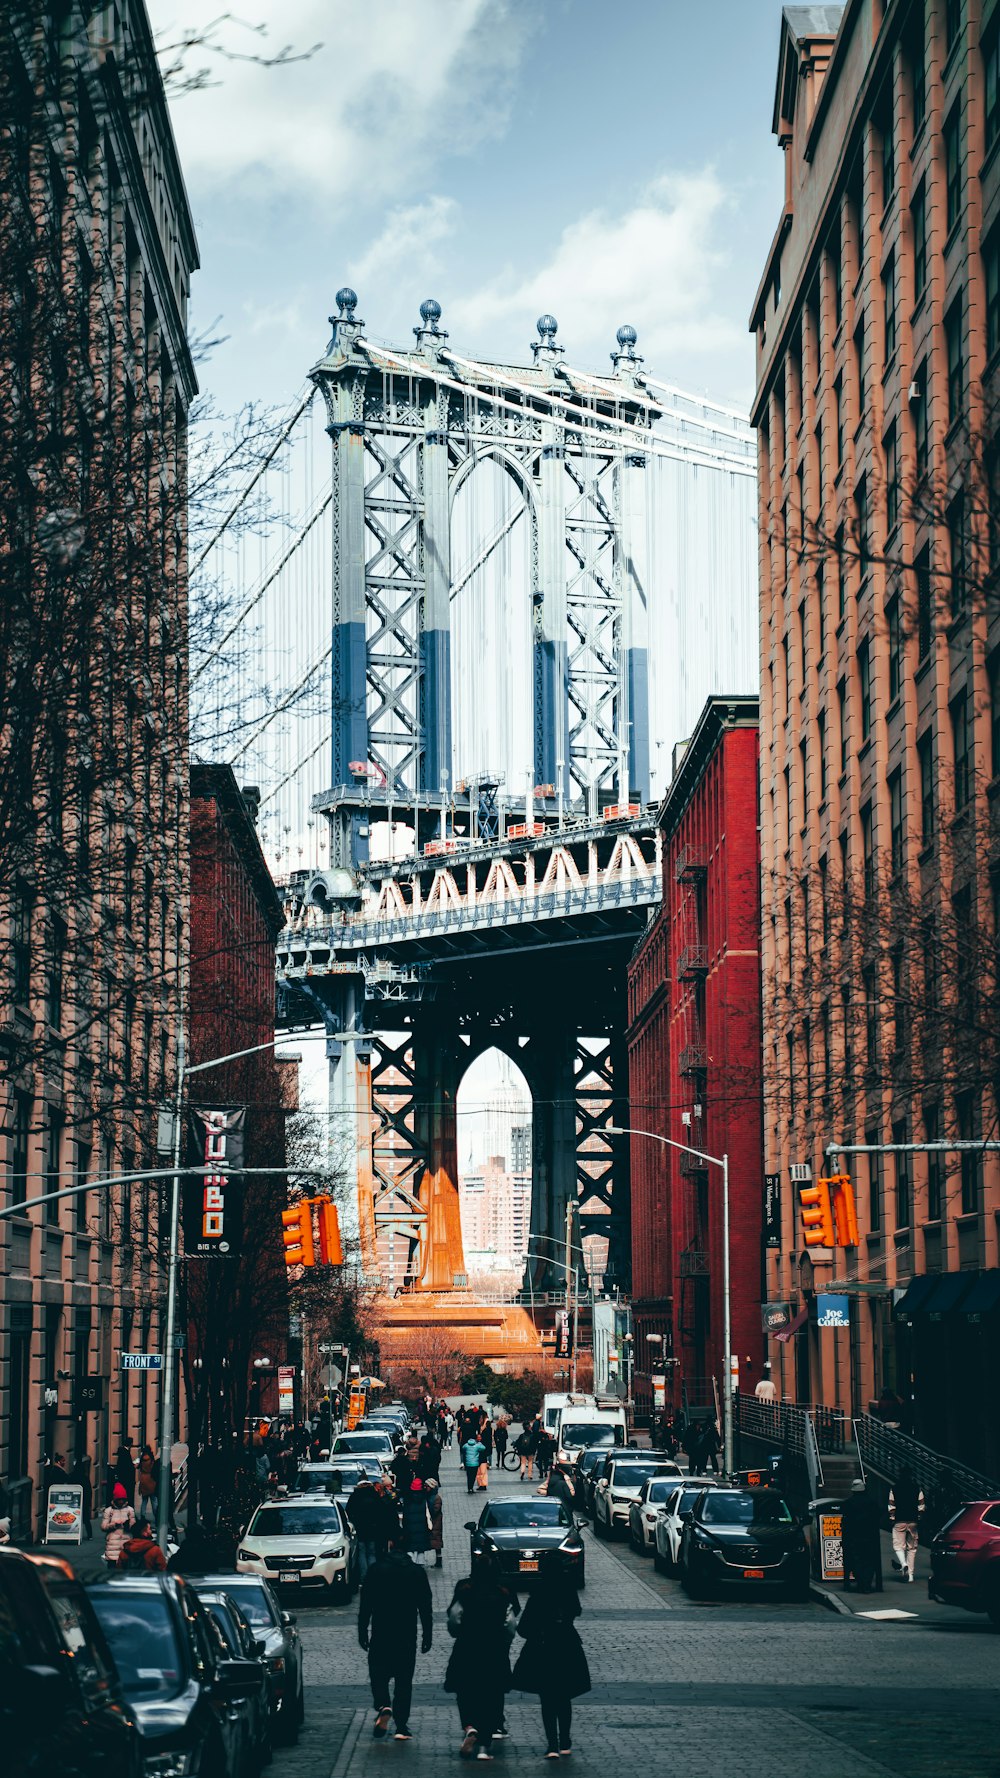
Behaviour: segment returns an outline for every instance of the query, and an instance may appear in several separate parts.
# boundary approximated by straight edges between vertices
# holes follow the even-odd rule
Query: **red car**
[[[985,1612],[994,1626],[1000,1627],[1000,1500],[966,1503],[938,1532],[931,1545],[931,1573],[928,1594],[933,1599],[977,1612]]]

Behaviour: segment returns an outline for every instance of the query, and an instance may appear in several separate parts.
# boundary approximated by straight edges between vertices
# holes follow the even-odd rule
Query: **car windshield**
[[[582,1473],[588,1473],[601,1460],[603,1452],[602,1447],[597,1446],[583,1450],[578,1460],[578,1467]]]
[[[791,1524],[792,1516],[788,1506],[780,1496],[768,1489],[757,1493],[733,1494],[712,1492],[707,1495],[700,1516],[701,1522],[707,1524],[737,1526],[755,1524]]]
[[[514,1500],[497,1502],[486,1509],[481,1522],[482,1529],[509,1530],[527,1528],[572,1526],[572,1518],[564,1504],[560,1501],[539,1499],[531,1501]]]
[[[342,1529],[338,1506],[332,1501],[326,1504],[273,1504],[259,1508],[248,1529],[247,1537],[269,1538],[294,1536],[313,1537],[328,1533],[339,1533]]]
[[[339,1435],[334,1446],[335,1453],[344,1452],[362,1452],[385,1449],[386,1444],[391,1444],[391,1439],[387,1433],[379,1432]]]
[[[264,1584],[250,1579],[235,1577],[230,1581],[227,1576],[227,1585],[231,1586],[245,1617],[253,1627],[268,1629],[276,1628],[280,1622]]]
[[[615,1462],[611,1472],[611,1487],[634,1489],[637,1493],[644,1482],[651,1478],[656,1472],[657,1465],[653,1464],[631,1463],[623,1464]]]
[[[312,1466],[299,1468],[296,1479],[296,1490],[300,1492],[322,1492],[343,1493],[348,1492],[356,1485],[361,1476],[367,1472],[356,1465],[348,1466]]]
[[[127,1697],[145,1701],[175,1697],[184,1685],[183,1656],[168,1603],[160,1592],[129,1593],[116,1589],[112,1592],[94,1594],[93,1603],[111,1650]]]
[[[651,1482],[648,1490],[647,1499],[650,1503],[664,1502],[672,1491],[674,1483],[671,1478]]]
[[[614,1427],[609,1424],[579,1423],[564,1423],[561,1428],[560,1439],[563,1446],[582,1447],[606,1446],[614,1443]]]

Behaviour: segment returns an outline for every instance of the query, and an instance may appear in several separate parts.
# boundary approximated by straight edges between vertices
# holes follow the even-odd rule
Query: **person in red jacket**
[[[166,1560],[158,1544],[154,1539],[152,1527],[140,1522],[132,1536],[124,1544],[117,1560],[117,1569],[135,1572],[158,1572],[166,1570]]]

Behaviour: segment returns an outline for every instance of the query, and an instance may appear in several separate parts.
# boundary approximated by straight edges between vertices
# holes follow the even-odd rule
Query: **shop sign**
[[[277,1370],[278,1388],[278,1411],[281,1415],[294,1413],[294,1390],[296,1367],[291,1365],[279,1365]]]
[[[99,1412],[103,1406],[103,1379],[99,1377],[85,1376],[78,1376],[74,1379],[73,1390],[73,1412],[78,1415],[87,1412]]]
[[[764,1210],[763,1214],[765,1246],[772,1249],[781,1247],[781,1238],[780,1173],[774,1172],[764,1174]]]
[[[775,1334],[787,1328],[791,1321],[791,1303],[787,1302],[766,1303],[762,1305],[762,1326],[765,1333]]]
[[[822,1328],[842,1329],[850,1327],[850,1312],[849,1297],[845,1294],[818,1293],[816,1298],[817,1314],[817,1325]]]
[[[52,1485],[48,1494],[44,1540],[47,1543],[71,1543],[80,1545],[83,1533],[83,1487],[78,1484]]]
[[[664,1374],[653,1374],[651,1379],[654,1410],[662,1410],[666,1404],[666,1379]]]
[[[842,1533],[842,1515],[838,1512],[825,1513],[820,1511],[818,1518],[820,1549],[820,1570],[822,1581],[844,1580],[844,1571]]]
[[[188,1166],[198,1170],[185,1180],[183,1217],[185,1254],[189,1257],[233,1259],[239,1257],[242,1237],[244,1177],[242,1173],[246,1108],[190,1107],[188,1123]]]

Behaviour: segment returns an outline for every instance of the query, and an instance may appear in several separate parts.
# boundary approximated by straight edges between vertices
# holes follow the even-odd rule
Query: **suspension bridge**
[[[533,1097],[532,1233],[545,1254],[528,1263],[534,1290],[560,1282],[550,1260],[571,1213],[590,1277],[627,1289],[629,1272],[628,1147],[609,1127],[626,1125],[625,976],[628,955],[661,896],[655,796],[669,778],[668,753],[711,682],[736,691],[754,680],[753,436],[738,414],[681,392],[647,374],[633,328],[620,326],[607,376],[567,365],[553,316],[540,317],[529,366],[508,366],[466,357],[451,348],[437,301],[422,302],[413,346],[391,347],[367,335],[353,290],[339,291],[330,344],[247,498],[289,513],[263,549],[253,524],[214,541],[201,567],[234,583],[233,636],[251,638],[247,716],[228,755],[262,790],[262,837],[286,897],[286,925],[277,946],[278,1014],[289,1030],[321,1026],[327,1037],[330,1118],[357,1184],[357,1232],[365,1269],[400,1294],[400,1325],[419,1295],[419,1313],[472,1325],[459,1218],[456,1101],[462,1074],[488,1048],[504,1050],[524,1073]],[[501,1334],[507,1348],[529,1337],[513,1317]],[[211,670],[200,695],[211,713]]]

